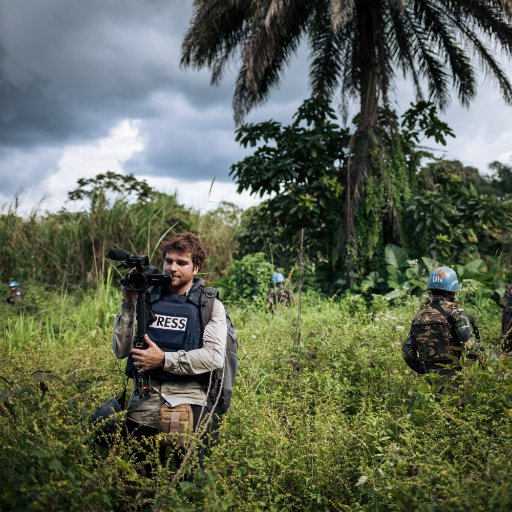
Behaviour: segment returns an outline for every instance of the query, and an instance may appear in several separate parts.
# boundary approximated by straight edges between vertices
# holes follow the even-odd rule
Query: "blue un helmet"
[[[16,281],[12,281],[9,283],[9,287],[18,287],[19,285],[20,284]]]
[[[431,272],[427,285],[427,290],[441,290],[449,292],[457,292],[459,288],[458,276],[454,270],[448,267],[438,267]]]
[[[283,283],[285,282],[285,278],[283,274],[281,273],[275,272],[272,277],[272,281],[274,285],[279,283]]]

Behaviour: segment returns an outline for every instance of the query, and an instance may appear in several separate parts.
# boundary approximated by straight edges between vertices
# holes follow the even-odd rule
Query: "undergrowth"
[[[223,422],[221,441],[212,451],[204,471],[198,471],[193,460],[176,485],[170,485],[175,469],[154,464],[153,476],[140,476],[137,470],[137,442],[117,440],[109,449],[96,445],[88,417],[103,400],[118,393],[123,385],[123,363],[115,359],[110,350],[111,329],[120,298],[118,290],[105,287],[82,295],[44,294],[27,311],[2,305],[0,325],[2,344],[0,448],[0,507],[5,511],[210,510],[272,511],[505,510],[512,509],[512,358],[496,356],[500,310],[487,309],[479,315],[484,354],[479,362],[467,362],[459,376],[441,392],[442,382],[429,382],[413,374],[401,359],[401,346],[417,304],[412,299],[392,308],[380,296],[369,300],[356,295],[328,300],[306,294],[303,301],[301,326],[297,325],[297,310],[284,308],[274,314],[254,309],[232,309],[231,314],[239,335],[240,366],[232,405]]]

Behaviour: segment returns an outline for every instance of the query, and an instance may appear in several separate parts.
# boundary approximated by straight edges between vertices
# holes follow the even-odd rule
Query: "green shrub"
[[[268,291],[270,287],[273,269],[271,265],[263,253],[256,253],[244,256],[241,260],[234,260],[232,265],[224,279],[220,281],[219,286],[221,290],[222,299],[229,303],[249,305],[256,307],[262,307],[266,304]]]
[[[152,478],[138,476],[136,460],[140,447],[135,441],[116,442],[111,449],[98,448],[87,418],[97,405],[120,390],[123,380],[123,362],[116,360],[110,349],[112,322],[120,300],[119,290],[107,286],[81,296],[49,295],[51,307],[43,314],[16,314],[3,318],[0,327],[4,351],[0,382],[0,469],[2,510],[140,511],[149,509],[167,511],[276,511],[487,510],[506,511],[512,508],[512,461],[511,358],[497,358],[487,348],[480,362],[467,362],[451,389],[442,394],[424,379],[412,373],[402,361],[400,349],[418,301],[413,297],[393,308],[380,296],[372,298],[349,294],[329,301],[305,292],[300,326],[295,309],[284,308],[275,315],[262,308],[233,307],[231,313],[239,335],[240,366],[231,408],[223,422],[220,442],[214,447],[202,473],[188,466],[187,477],[170,486],[174,468],[156,466]],[[483,309],[480,322],[483,348],[491,346],[499,323],[499,309]],[[155,465],[156,453],[154,446],[149,452]]]

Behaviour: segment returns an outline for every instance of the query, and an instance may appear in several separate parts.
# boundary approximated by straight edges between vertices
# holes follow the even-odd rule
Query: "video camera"
[[[137,292],[136,314],[137,322],[137,327],[135,336],[133,342],[133,347],[139,349],[146,349],[147,345],[144,338],[147,326],[154,322],[155,316],[151,308],[149,296],[149,288],[152,286],[169,286],[171,283],[171,276],[160,274],[155,266],[149,265],[149,259],[147,255],[140,256],[130,255],[128,252],[121,249],[112,249],[107,252],[107,258],[122,262],[116,267],[119,269],[131,269],[135,268],[135,270],[125,275],[121,282],[126,288]],[[150,375],[133,368],[129,370],[129,375],[134,377],[136,382],[135,393],[141,399],[149,399],[152,387]]]
[[[138,256],[129,254],[128,252],[121,249],[110,249],[107,254],[107,258],[117,261],[123,261],[116,267],[119,269],[131,269],[135,267],[136,271],[129,273],[121,280],[121,284],[134,291],[141,293],[146,291],[152,286],[170,286],[172,276],[158,273],[158,269],[154,266],[149,264],[149,259],[147,255]]]

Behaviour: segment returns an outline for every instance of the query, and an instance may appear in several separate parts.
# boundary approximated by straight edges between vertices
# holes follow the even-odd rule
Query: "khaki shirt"
[[[180,375],[194,375],[212,371],[223,367],[226,347],[227,328],[224,304],[215,298],[210,322],[205,327],[203,335],[203,348],[187,351],[165,352],[164,370]],[[149,399],[141,399],[134,394],[135,383],[128,403],[127,414],[130,419],[148,426],[158,428],[158,408],[165,403],[172,407],[181,404],[206,405],[207,394],[200,382],[192,382],[171,382],[153,386]],[[134,305],[122,303],[121,312],[116,316],[112,341],[112,348],[116,357],[120,359],[128,357],[136,334],[136,318]]]

